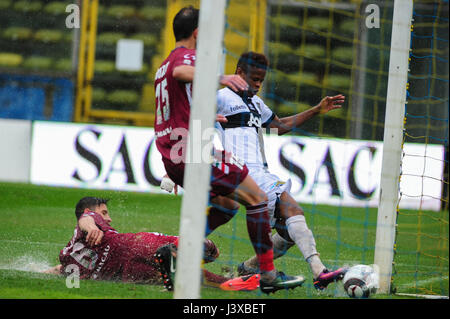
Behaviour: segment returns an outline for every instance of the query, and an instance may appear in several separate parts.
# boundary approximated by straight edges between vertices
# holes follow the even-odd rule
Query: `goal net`
[[[414,1],[413,24],[411,30],[411,49],[409,57],[409,66],[406,109],[405,107],[402,161],[411,161],[414,165],[402,169],[400,178],[404,186],[400,191],[400,202],[398,210],[393,277],[392,291],[400,294],[438,296],[448,297],[449,276],[448,245],[449,217],[448,198],[448,140],[449,102],[448,90],[449,72],[448,18],[449,10],[448,1]],[[402,202],[412,200],[419,202],[414,210],[407,210],[401,207]]]
[[[344,94],[347,98],[342,108],[313,118],[283,137],[272,130],[264,134],[264,155],[270,172],[278,176],[280,180],[292,182],[290,193],[303,209],[309,229],[313,232],[321,260],[329,269],[360,264],[375,264],[377,231],[383,230],[378,220],[381,193],[382,157],[391,149],[384,144],[390,72],[392,31],[398,22],[394,20],[394,2],[357,0],[339,1],[299,1],[278,0],[256,1],[230,0],[226,2],[223,47],[223,56],[218,62],[224,74],[234,73],[239,56],[248,50],[266,54],[270,63],[260,96],[279,118],[302,112],[317,104],[323,97]],[[414,1],[410,44],[405,81],[409,84],[399,93],[406,98],[404,113],[397,124],[401,129],[401,144],[396,148],[401,150],[401,176],[390,176],[397,189],[394,216],[395,243],[386,248],[392,256],[389,262],[392,267],[387,275],[391,292],[448,296],[448,0],[423,1]],[[237,266],[255,255],[246,228],[245,209],[241,207],[239,213],[227,223],[218,228],[209,236],[219,247],[221,255],[215,262],[204,266],[215,272],[236,275]],[[277,293],[274,298],[292,296],[314,298],[320,294],[335,297],[346,296],[340,284],[330,284],[326,291],[318,292],[313,285],[311,271],[299,249],[295,245],[274,261],[277,269],[293,275],[302,274],[307,280],[301,289]],[[179,0],[168,3],[168,20],[183,6],[192,4],[200,9],[200,1]],[[166,51],[170,49],[170,34],[166,32]]]

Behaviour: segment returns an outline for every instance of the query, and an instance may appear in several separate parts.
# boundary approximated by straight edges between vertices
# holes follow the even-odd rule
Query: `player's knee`
[[[300,215],[304,215],[304,213],[302,209],[298,206],[296,206],[290,205],[288,208],[288,213],[289,217],[292,216]]]
[[[260,189],[257,190],[257,191],[250,194],[250,200],[249,204],[253,206],[258,205],[262,203],[266,203],[268,202],[268,198],[267,194]]]

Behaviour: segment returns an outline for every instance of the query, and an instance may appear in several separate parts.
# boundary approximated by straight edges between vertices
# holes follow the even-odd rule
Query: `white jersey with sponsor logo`
[[[265,127],[270,124],[275,115],[265,104],[262,99],[255,95],[250,98],[243,97],[228,88],[224,88],[218,91],[217,98],[217,113],[227,117],[228,123],[221,123],[219,128],[221,140],[224,149],[232,153],[245,162],[250,171],[257,169],[264,169],[265,165],[262,154],[258,131],[261,127]]]
[[[228,122],[224,123],[216,124],[223,148],[232,153],[240,159],[244,161],[249,170],[249,174],[263,191],[268,195],[268,209],[271,219],[270,223],[273,228],[276,219],[275,210],[278,198],[284,191],[289,192],[291,187],[291,180],[282,181],[275,175],[270,173],[267,168],[263,154],[263,146],[262,136],[258,134],[258,130],[262,127],[267,127],[273,119],[275,115],[262,100],[262,99],[255,95],[250,100],[237,94],[228,88],[225,88],[218,91],[217,105],[218,105],[217,113],[223,115],[227,118]]]

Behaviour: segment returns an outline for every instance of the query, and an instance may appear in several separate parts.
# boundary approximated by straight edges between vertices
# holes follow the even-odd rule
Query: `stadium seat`
[[[114,72],[115,70],[115,62],[104,60],[96,60],[94,64],[94,69],[95,73],[107,73]]]
[[[127,5],[114,5],[106,9],[106,15],[110,16],[117,19],[127,18],[131,18],[132,17],[136,14],[136,10],[133,6]]]
[[[267,42],[268,47],[270,56],[271,55],[290,54],[291,54],[295,51],[294,50],[289,44],[277,42]]]
[[[291,84],[290,85],[298,83],[307,83],[315,85],[320,85],[317,80],[317,75],[313,73],[305,72],[296,72],[298,73],[288,74],[287,73],[286,77]]]
[[[14,10],[24,12],[37,12],[42,9],[42,5],[41,2],[37,1],[32,1],[20,0],[16,2],[15,2],[13,6]]]
[[[267,18],[271,21],[271,25],[269,34],[270,38],[275,40],[275,41],[288,43],[293,46],[297,46],[301,40],[302,34],[301,24],[299,20],[299,17],[290,15],[279,15],[277,16]]]
[[[11,6],[12,2],[12,0],[0,0],[0,10],[4,10],[9,8]]]
[[[277,113],[280,114],[290,115],[303,112],[304,111],[312,107],[311,106],[305,103],[297,102],[287,102],[287,101],[282,103],[277,106]]]
[[[42,29],[37,31],[34,35],[34,39],[41,42],[48,43],[55,43],[60,41],[63,37],[63,32],[58,30],[48,29]]]
[[[354,19],[346,19],[345,21],[341,22],[338,28],[339,30],[347,36],[353,36],[355,29],[355,23]],[[356,23],[356,28],[358,28],[358,26]]]
[[[66,7],[72,2],[66,1],[63,2],[59,1],[55,1],[47,4],[44,8],[44,12],[48,14],[57,16],[58,15],[66,14]]]
[[[306,45],[299,47],[296,51],[296,53],[302,56],[314,59],[315,58],[321,58],[325,57],[326,53],[326,49],[323,46],[315,44],[306,44]]]
[[[106,92],[104,89],[100,88],[93,88],[92,91],[92,101],[95,102],[101,102],[105,101],[106,96]]]
[[[105,45],[116,45],[117,41],[120,39],[125,38],[125,34],[124,33],[116,32],[106,32],[99,34],[97,37],[97,43]]]
[[[3,32],[2,36],[7,39],[9,40],[16,41],[27,40],[31,38],[33,34],[32,30],[30,28],[22,27],[9,27]]]
[[[308,28],[320,31],[325,31],[329,29],[329,19],[325,17],[308,17],[305,23]]]
[[[353,48],[351,47],[340,47],[333,49],[331,53],[332,59],[334,59],[340,62],[345,62],[343,63],[351,64],[353,60]]]
[[[47,57],[37,56],[33,56],[28,58],[23,62],[23,67],[27,69],[34,70],[49,70],[52,64],[52,59]]]
[[[328,77],[328,88],[346,90],[348,90],[350,86],[351,81],[351,77],[349,76],[342,75],[336,74],[330,74]]]
[[[72,60],[67,58],[63,58],[56,61],[54,66],[55,70],[60,71],[71,71],[72,69]]]
[[[21,65],[23,61],[23,57],[19,54],[6,52],[0,52],[0,67],[17,67]]]
[[[290,15],[280,15],[282,14],[272,17],[268,17],[271,22],[272,25],[284,26],[288,26],[298,28],[300,24],[300,21],[298,16]]]
[[[117,70],[120,74],[121,75],[130,77],[134,77],[138,76],[147,75],[149,71],[149,68],[147,64],[143,62],[141,70],[135,71],[121,71]]]
[[[132,39],[141,40],[146,48],[152,48],[157,46],[158,40],[156,35],[148,33],[137,33],[129,37]]]
[[[106,100],[111,103],[117,104],[134,105],[137,107],[139,102],[139,95],[136,91],[130,90],[114,90],[114,91],[110,93],[106,96]]]
[[[155,20],[164,21],[166,17],[166,8],[162,7],[149,6],[145,6],[137,10],[137,12],[138,16],[144,19],[153,21]]]

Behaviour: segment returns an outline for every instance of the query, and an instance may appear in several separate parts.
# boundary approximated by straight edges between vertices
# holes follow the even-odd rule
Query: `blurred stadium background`
[[[153,77],[157,68],[173,47],[174,42],[171,26],[172,17],[182,7],[189,4],[199,7],[199,1],[169,0],[52,1],[38,0],[0,0],[0,145],[2,150],[1,181],[48,184],[53,182],[39,180],[33,160],[46,160],[33,153],[32,133],[43,137],[57,135],[72,123],[89,124],[92,132],[101,131],[103,125],[111,125],[106,130],[114,131],[125,125],[132,134],[139,135],[139,129],[153,127],[154,109]],[[322,96],[343,93],[347,98],[345,107],[310,121],[291,135],[358,141],[371,145],[383,140],[393,2],[369,0],[247,0],[228,0],[223,69],[231,74],[241,53],[248,50],[263,52],[269,57],[271,65],[261,95],[280,117],[300,112],[317,103]],[[402,193],[402,198],[416,198],[419,204],[413,211],[399,209],[399,232],[418,244],[406,252],[401,246],[395,247],[400,255],[414,255],[418,263],[427,258],[438,264],[436,272],[447,284],[447,288],[423,287],[413,292],[448,295],[448,29],[448,0],[416,0],[414,4],[414,26],[412,32],[407,111],[405,115],[404,143],[421,144],[425,150],[421,156],[424,169],[428,148],[440,147],[436,157],[429,155],[428,163],[439,166],[439,175],[427,176],[426,170],[410,173],[421,180],[434,179],[439,195],[431,195],[438,207],[431,212],[420,204],[428,197],[422,185],[422,193]],[[143,49],[138,71],[117,69],[118,44],[121,39],[138,40]],[[121,169],[114,166],[116,150],[123,157],[127,182],[134,181],[129,156],[123,138],[108,162],[111,166],[110,173]],[[336,246],[334,263],[342,260],[338,250],[348,248],[349,244],[339,238],[340,213],[329,222],[336,225],[337,238],[329,239]],[[107,187],[80,177],[70,185],[55,180],[54,185],[98,188]],[[379,27],[367,28],[368,6],[375,4],[379,11]],[[369,264],[372,259],[363,254],[373,249],[364,232],[362,247],[350,248],[365,251],[357,259]],[[151,184],[147,191],[158,192],[158,177],[144,168],[145,179]],[[67,27],[67,18],[80,8],[80,28]],[[50,128],[47,135],[39,135],[33,126],[45,126],[48,121],[59,126]],[[406,271],[418,282],[422,269],[417,265]],[[447,255],[427,251],[426,247],[437,244]],[[438,223],[437,232],[425,233],[427,223]],[[357,198],[363,215],[368,213],[369,204]],[[342,212],[346,205],[337,199],[336,211]],[[283,166],[298,176],[295,164]],[[367,227],[370,219],[367,215],[359,227]],[[408,221],[402,229],[402,213]],[[95,156],[85,156],[95,165]],[[77,6],[72,10],[66,10],[71,3]],[[312,206],[310,213],[320,215]],[[128,139],[128,147],[132,149],[132,142]],[[374,185],[376,176],[368,183]],[[143,190],[132,186],[129,190]],[[148,145],[146,159],[150,158]]]

